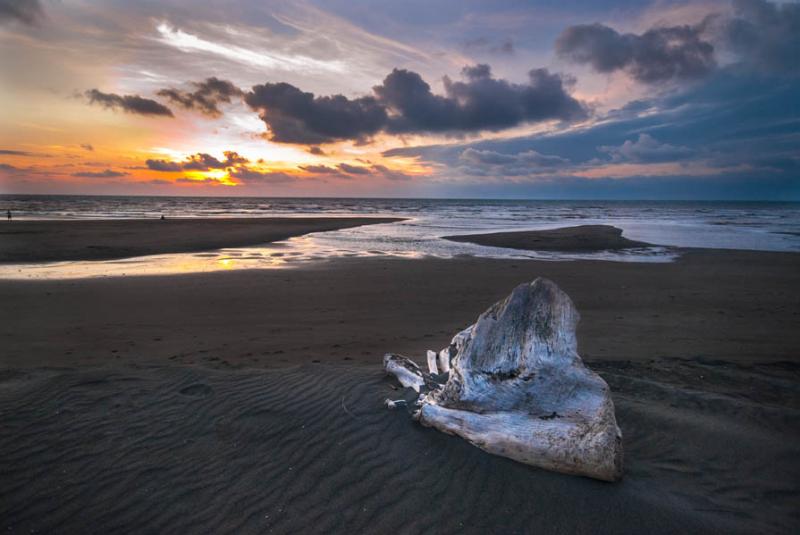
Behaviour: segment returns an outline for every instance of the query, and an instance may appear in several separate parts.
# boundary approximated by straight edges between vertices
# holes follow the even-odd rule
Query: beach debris
[[[403,407],[407,405],[407,404],[406,400],[402,399],[397,400],[385,399],[384,404],[388,409],[392,410],[399,407],[403,406]]]
[[[384,357],[384,368],[386,372],[396,377],[403,387],[415,389],[415,391],[420,392],[420,387],[425,384],[421,371],[418,365],[409,359],[400,355],[386,354]]]
[[[461,437],[488,452],[545,469],[617,482],[622,476],[623,454],[621,433],[617,424],[609,388],[603,379],[585,366],[577,352],[576,327],[579,315],[571,300],[554,282],[539,277],[532,282],[518,285],[507,298],[496,303],[480,316],[475,324],[456,335],[449,346],[438,353],[428,352],[429,374],[410,359],[392,353],[383,357],[386,373],[396,376],[403,386],[413,388],[419,395],[414,403],[413,415],[421,424]]]
[[[439,374],[438,367],[438,363],[439,357],[437,352],[431,350],[427,350],[427,361],[430,374]]]

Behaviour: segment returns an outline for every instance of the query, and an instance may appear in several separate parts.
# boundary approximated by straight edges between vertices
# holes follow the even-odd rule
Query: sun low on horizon
[[[800,8],[797,3],[761,0],[624,2],[387,2],[379,1],[191,3],[172,1],[158,3],[3,0],[0,4],[0,101],[4,111],[0,127],[0,193],[56,193],[81,194],[598,198],[788,200],[800,198],[800,108],[797,97],[800,86]]]

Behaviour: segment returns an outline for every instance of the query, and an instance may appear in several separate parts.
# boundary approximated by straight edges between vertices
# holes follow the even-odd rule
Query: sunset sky
[[[751,0],[692,2],[591,1],[339,0],[312,2],[228,1],[224,2],[0,0],[0,193],[64,193],[89,194],[599,198],[730,199],[800,200],[800,3]]]

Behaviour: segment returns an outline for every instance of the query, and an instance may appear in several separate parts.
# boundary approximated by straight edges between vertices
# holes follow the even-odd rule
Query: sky
[[[800,200],[800,3],[759,0],[640,1],[397,0],[264,1],[0,0],[0,193],[169,195],[733,200]]]

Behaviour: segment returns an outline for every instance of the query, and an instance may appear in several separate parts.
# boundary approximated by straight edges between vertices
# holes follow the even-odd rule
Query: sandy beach
[[[7,530],[73,533],[92,531],[186,532],[311,532],[620,533],[789,533],[797,529],[800,470],[800,329],[800,254],[689,249],[674,263],[646,264],[593,261],[556,262],[468,258],[407,260],[351,258],[306,264],[290,269],[164,276],[43,281],[0,281],[0,326],[0,502],[0,527]],[[437,349],[515,285],[539,276],[551,278],[571,296],[582,316],[578,333],[580,355],[610,383],[624,440],[626,473],[622,483],[610,484],[543,471],[487,454],[461,440],[417,425],[402,411],[386,411],[381,402],[397,394],[395,383],[384,376],[379,363],[385,351],[404,353],[422,362],[425,348]],[[29,258],[41,258],[41,251],[30,245]]]
[[[253,218],[179,219],[85,220],[16,221],[0,228],[0,262],[36,262],[114,259],[157,254],[203,251],[213,249],[263,244],[309,233],[334,230],[370,224],[386,223],[401,220],[397,218]]]
[[[444,239],[460,242],[466,242],[489,246],[525,250],[577,252],[608,250],[616,250],[639,247],[646,247],[651,244],[628,239],[622,236],[623,230],[610,225],[581,225],[547,230],[492,233],[485,234],[445,236]]]

